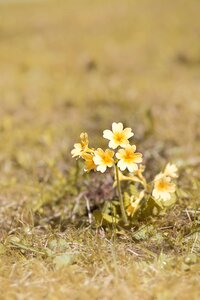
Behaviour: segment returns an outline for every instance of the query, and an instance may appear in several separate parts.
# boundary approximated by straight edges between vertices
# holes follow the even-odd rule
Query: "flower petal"
[[[116,154],[116,156],[118,159],[122,159],[123,156],[125,151],[124,149],[122,149],[118,150],[118,152]]]
[[[110,130],[104,130],[103,133],[103,137],[106,139],[111,140],[113,136],[113,132]]]
[[[118,147],[118,143],[117,143],[113,140],[111,140],[108,145],[109,145],[110,148],[115,149]]]
[[[112,131],[115,132],[121,132],[123,129],[123,125],[120,121],[119,123],[114,122],[113,124],[112,122]]]
[[[119,164],[117,164],[121,171],[124,171],[126,168],[126,164],[121,160],[117,163]]]
[[[107,167],[104,165],[100,165],[97,167],[97,171],[101,171],[99,172],[104,173],[105,172]]]
[[[128,140],[124,140],[122,144],[121,142],[120,146],[123,148],[127,148],[125,147],[129,146],[129,141]]]
[[[134,156],[134,161],[137,163],[141,163],[143,159],[142,158],[142,154],[140,153],[135,153]]]
[[[96,155],[95,155],[93,159],[93,160],[96,165],[100,165],[102,161],[102,158],[100,156]]]
[[[170,200],[171,198],[171,197],[170,193],[167,192],[163,192],[161,196],[161,198],[165,201],[166,200]]]
[[[129,163],[127,167],[129,171],[129,172],[133,172],[137,170],[138,170],[138,165],[134,163],[130,164]]]
[[[169,176],[173,178],[177,178],[178,176],[177,171],[178,173],[178,169],[176,165],[174,164],[172,164],[168,163],[165,168],[164,173],[166,176]]]
[[[82,149],[82,147],[80,143],[76,143],[75,145],[74,143],[74,149],[72,149],[71,153],[73,158],[77,156],[80,156]]]
[[[133,133],[131,128],[125,128],[124,131],[125,134],[127,139],[131,138],[134,134],[135,133]]]
[[[107,154],[112,158],[114,155],[114,151],[110,150],[111,149],[106,149],[105,152]]]
[[[160,195],[160,194],[155,188],[152,193],[152,194],[155,199],[159,199]]]

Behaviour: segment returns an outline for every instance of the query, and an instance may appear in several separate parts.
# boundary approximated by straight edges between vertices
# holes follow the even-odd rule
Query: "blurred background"
[[[199,299],[199,269],[200,235],[199,231],[200,145],[200,0],[0,0],[0,295],[6,299],[134,299]],[[133,142],[144,156],[145,176],[149,181],[162,169],[166,162],[176,163],[180,174],[177,191],[178,203],[165,215],[145,220],[141,227],[136,223],[130,231],[112,226],[112,231],[97,230],[87,224],[89,212],[114,196],[113,179],[109,174],[85,174],[70,154],[73,144],[79,141],[80,132],[89,132],[90,146],[107,148],[107,141],[102,136],[103,129],[111,129],[112,122],[122,122],[135,133]],[[55,264],[67,263],[63,269],[53,268],[58,253],[62,259]],[[67,254],[63,261],[62,254]]]
[[[166,157],[170,159],[189,159],[199,154],[200,136],[200,23],[199,19],[200,5],[199,0],[108,0],[0,0],[0,151],[1,179],[18,181],[32,179],[37,165],[45,161],[58,161],[62,157],[69,158],[72,145],[79,137],[80,132],[86,131],[90,134],[93,145],[105,146],[105,141],[101,138],[102,130],[110,127],[113,121],[121,121],[133,129],[138,146],[147,158]]]

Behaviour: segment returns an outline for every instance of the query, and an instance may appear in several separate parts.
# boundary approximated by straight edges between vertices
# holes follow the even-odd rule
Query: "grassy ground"
[[[200,2],[195,0],[146,0],[134,1],[106,0],[42,1],[0,2],[0,170],[0,299],[156,299],[160,300],[177,299],[200,299],[199,273],[200,233],[199,228],[200,148],[200,24],[199,20]],[[121,121],[133,129],[139,150],[143,153],[147,167],[147,177],[151,178],[168,161],[176,162],[180,169],[178,203],[166,215],[136,224],[131,230],[117,236],[110,230],[98,230],[88,224],[84,199],[80,199],[80,205],[76,206],[82,186],[89,186],[92,208],[107,197],[105,190],[109,186],[101,176],[76,178],[75,162],[70,157],[70,150],[82,131],[89,132],[94,145],[106,145],[101,136],[102,130],[109,127],[113,121]]]

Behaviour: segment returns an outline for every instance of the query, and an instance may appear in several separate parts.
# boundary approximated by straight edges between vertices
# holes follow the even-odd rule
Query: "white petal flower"
[[[177,166],[174,164],[172,164],[168,163],[165,168],[164,173],[165,175],[170,177],[173,178],[178,178],[178,173],[177,175],[178,170]]]
[[[171,194],[175,192],[176,188],[175,184],[171,182],[171,178],[166,176],[162,173],[158,175],[157,175],[154,180],[154,188],[152,194],[155,199],[161,199],[165,201],[170,200],[171,198]]]
[[[73,158],[76,157],[81,156],[83,149],[82,145],[80,143],[76,143],[75,145],[74,143],[74,148],[71,152]]]
[[[71,152],[73,158],[76,157],[81,157],[83,153],[85,153],[88,149],[89,151],[88,145],[89,143],[88,138],[88,134],[86,133],[81,133],[80,137],[81,141],[82,142],[74,144],[74,148]]]
[[[134,135],[131,128],[127,128],[123,129],[123,124],[121,123],[115,123],[115,121],[112,125],[112,131],[110,130],[104,130],[103,135],[103,137],[109,140],[109,147],[113,149],[115,149],[119,146],[123,147],[124,149],[128,144],[129,146],[129,142],[128,139],[130,138]]]
[[[142,154],[140,153],[136,153],[136,147],[135,145],[131,146],[130,145],[125,148],[126,149],[121,149],[116,153],[116,157],[119,159],[118,163],[118,167],[119,167],[121,171],[124,171],[126,168],[130,171],[128,172],[133,172],[137,170],[138,170],[138,163],[141,163],[142,161]]]
[[[112,150],[108,149],[107,148],[104,152],[101,148],[99,148],[94,152],[94,156],[93,160],[95,164],[97,167],[97,171],[99,171],[103,173],[106,171],[107,167],[112,167],[114,164],[114,158],[113,160],[114,152]]]

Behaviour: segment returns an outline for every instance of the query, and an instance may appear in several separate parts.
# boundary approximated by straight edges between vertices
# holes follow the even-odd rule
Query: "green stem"
[[[115,165],[116,175],[117,185],[118,193],[120,204],[121,211],[122,215],[123,223],[124,221],[125,225],[128,225],[128,221],[126,213],[124,206],[123,196],[122,195],[120,182],[119,177],[119,170],[117,165]]]

